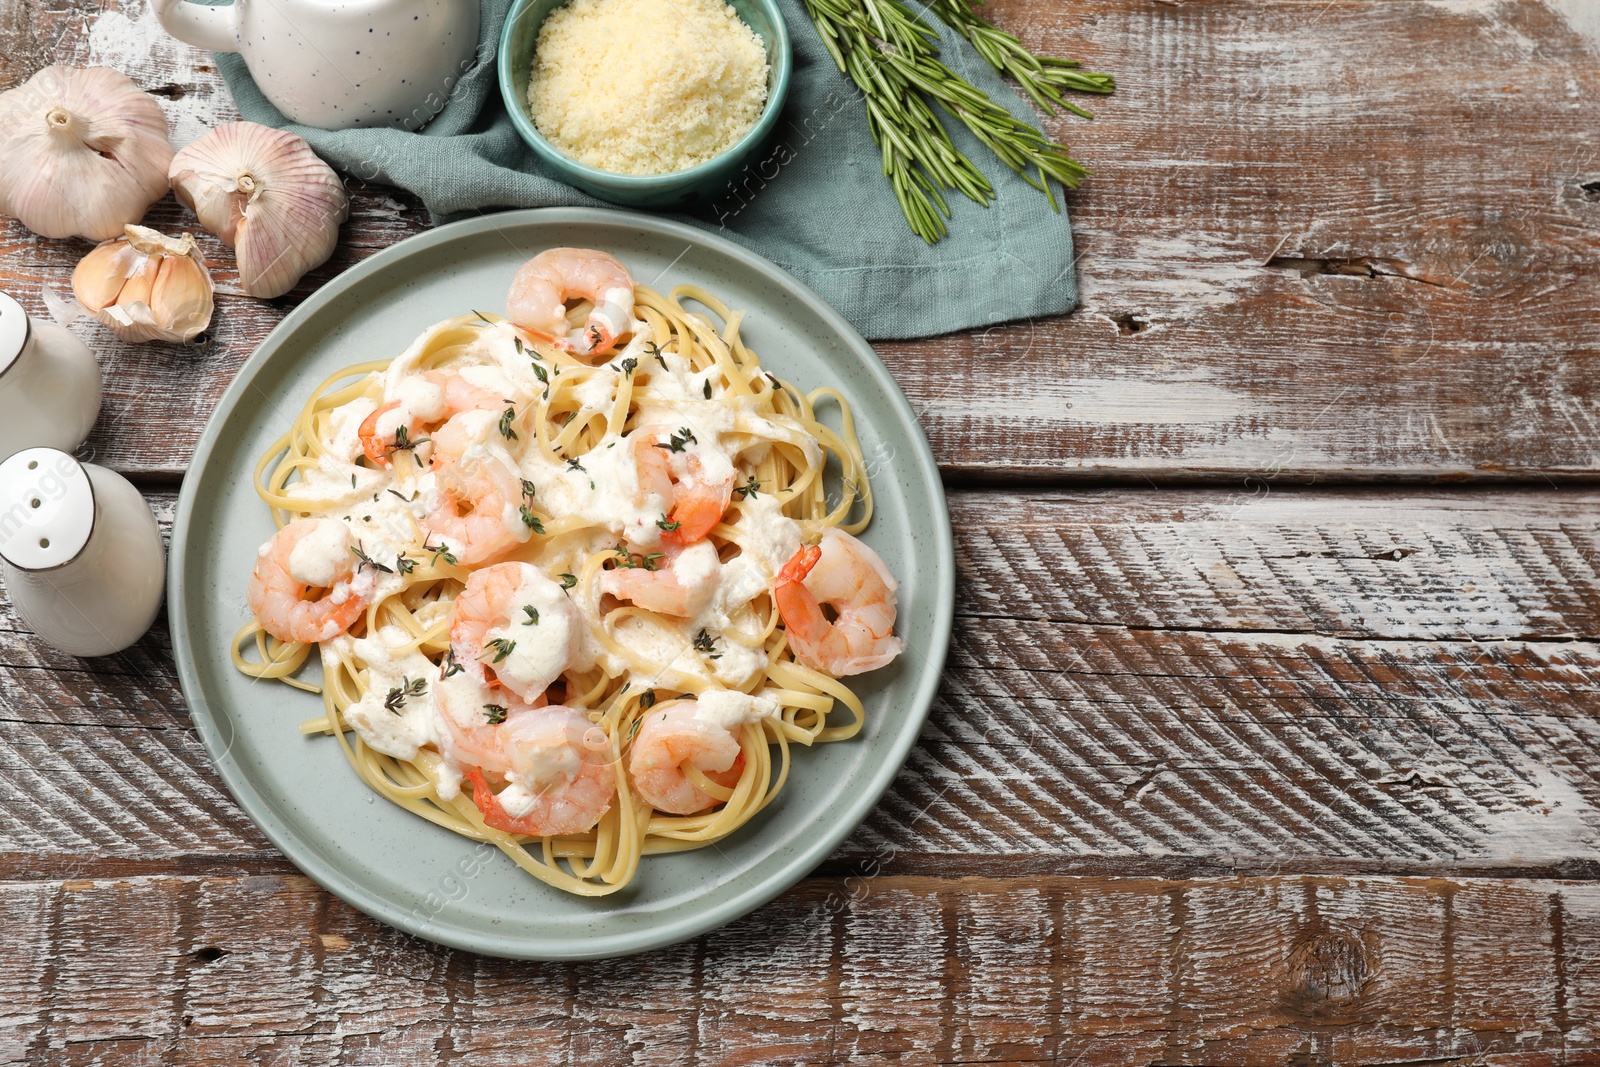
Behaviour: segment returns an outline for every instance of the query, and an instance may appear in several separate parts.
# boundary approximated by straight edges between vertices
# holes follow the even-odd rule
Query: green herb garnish
[[[540,517],[534,515],[528,504],[522,504],[519,509],[522,522],[535,533],[543,536],[546,532]]]
[[[656,521],[656,525],[664,531],[671,532],[679,529],[682,525],[682,521],[671,521],[665,514],[662,518]]]
[[[359,543],[351,546],[351,551],[359,561],[357,568],[358,572],[364,567],[370,566],[379,571],[386,573],[394,573],[394,568],[377,562],[365,553]]]
[[[515,440],[519,437],[511,425],[517,416],[514,406],[508,406],[502,414],[498,426],[500,434],[508,440]]]
[[[561,585],[564,590],[569,590],[577,584],[577,577],[571,573],[564,572],[558,575],[561,580]]]
[[[721,653],[715,651],[716,647],[715,638],[702,628],[694,638],[693,645],[695,651],[705,654],[712,660],[720,658]]]
[[[688,443],[698,443],[690,427],[683,427],[670,436],[668,441],[664,443],[660,442],[656,443],[656,447],[666,449],[672,452],[682,452]]]
[[[488,724],[497,725],[504,723],[509,710],[504,706],[487,702],[483,706]]]
[[[431,440],[429,437],[410,439],[408,428],[402,423],[395,430],[395,445],[386,451],[384,455],[392,455],[401,451],[413,450],[418,446]]]
[[[426,692],[427,686],[427,679],[420,678],[413,680],[403,677],[401,685],[390,689],[384,702],[385,708],[396,715],[401,714],[406,700],[410,697],[419,696]]]
[[[526,626],[536,625],[539,621],[539,612],[535,607],[528,605],[524,605],[523,610],[528,616],[528,620],[522,624]]]
[[[479,658],[484,659],[491,650],[495,654],[490,661],[493,665],[500,663],[510,655],[515,647],[515,641],[504,638],[495,638],[485,643],[484,652]]]
[[[458,557],[443,543],[438,546],[431,546],[425,536],[422,549],[433,553],[432,565],[437,566],[441,557],[447,565],[453,566],[458,564]]]
[[[461,673],[464,669],[456,659],[453,648],[447,648],[441,664],[441,680],[446,679],[457,673]]]
[[[758,496],[758,490],[761,482],[752,477],[748,477],[745,485],[735,486],[731,492],[741,500]]]

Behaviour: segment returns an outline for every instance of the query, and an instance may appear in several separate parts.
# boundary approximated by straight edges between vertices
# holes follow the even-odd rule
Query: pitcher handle
[[[157,19],[166,31],[181,41],[209,51],[226,53],[237,52],[237,12],[238,0],[228,6],[207,6],[182,0],[154,0],[153,7]]]

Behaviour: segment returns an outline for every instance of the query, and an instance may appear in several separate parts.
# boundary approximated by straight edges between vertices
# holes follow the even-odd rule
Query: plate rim
[[[955,564],[948,505],[935,459],[918,418],[894,377],[861,334],[809,287],[767,259],[723,237],[680,222],[630,212],[596,208],[554,207],[501,212],[430,228],[374,253],[323,284],[274,327],[243,363],[211,413],[190,457],[175,509],[169,553],[167,592],[169,623],[176,673],[189,713],[215,771],[252,824],[303,874],[360,912],[402,932],[452,948],[503,958],[549,961],[605,959],[651,951],[715,930],[757,909],[798,883],[860,825],[901,771],[925,724],[946,663],[954,616]],[[306,321],[364,280],[417,253],[494,230],[527,225],[624,225],[710,248],[733,258],[797,298],[834,331],[883,389],[913,440],[917,473],[943,521],[933,523],[933,563],[937,570],[932,639],[926,666],[908,703],[897,712],[909,719],[869,778],[849,790],[821,833],[792,850],[775,854],[776,868],[715,907],[668,919],[641,930],[597,934],[576,945],[529,933],[506,930],[492,935],[417,917],[370,890],[277,818],[270,804],[233,757],[203,688],[191,646],[191,624],[184,582],[199,473],[213,451],[225,421],[254,380]]]

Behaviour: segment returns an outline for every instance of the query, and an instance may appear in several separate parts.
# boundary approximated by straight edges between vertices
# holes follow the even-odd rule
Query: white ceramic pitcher
[[[206,6],[183,0],[153,0],[155,14],[168,33],[190,44],[216,52],[239,52],[264,95],[292,121],[327,129],[394,126],[417,130],[442,109],[457,81],[474,64],[479,25],[478,0],[236,0],[229,6]]]

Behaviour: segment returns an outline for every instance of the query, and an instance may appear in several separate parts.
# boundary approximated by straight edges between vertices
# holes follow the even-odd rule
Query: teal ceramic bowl
[[[764,109],[754,128],[721,155],[687,170],[661,175],[631,175],[605,171],[584,164],[562,153],[540,134],[527,109],[527,91],[534,48],[542,22],[548,14],[568,0],[515,0],[508,14],[499,45],[498,72],[501,94],[520,136],[560,180],[613,203],[641,207],[676,207],[714,198],[725,189],[745,165],[748,156],[766,141],[777,121],[789,88],[792,64],[791,44],[781,11],[774,0],[727,0],[738,15],[764,42],[769,62],[768,98]]]

